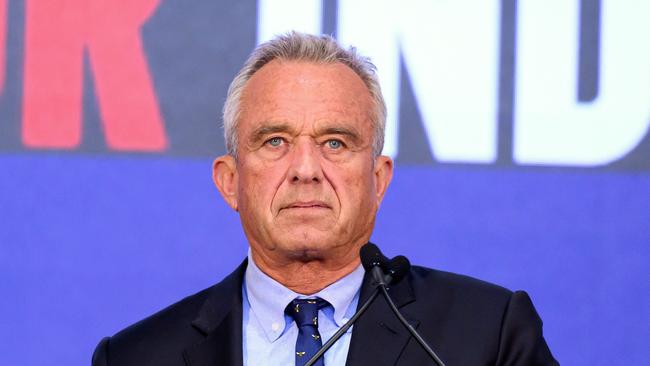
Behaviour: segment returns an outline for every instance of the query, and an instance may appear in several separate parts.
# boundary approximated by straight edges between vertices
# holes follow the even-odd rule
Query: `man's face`
[[[373,135],[372,118],[373,104],[370,94],[362,80],[348,67],[339,63],[326,65],[304,62],[275,60],[261,68],[249,81],[242,93],[240,118],[237,129],[239,143],[231,205],[239,211],[244,230],[253,250],[289,259],[308,260],[323,258],[345,251],[355,251],[369,239],[378,207],[390,179],[393,164],[387,156],[374,159],[372,149]]]

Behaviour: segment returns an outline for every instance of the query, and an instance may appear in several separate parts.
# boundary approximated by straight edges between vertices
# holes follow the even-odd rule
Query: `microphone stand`
[[[326,351],[347,331],[366,310],[370,305],[377,297],[379,293],[379,287],[376,287],[372,294],[347,323],[342,326],[318,351],[316,354],[305,363],[305,366],[312,366],[319,358],[323,356]]]
[[[411,265],[405,257],[399,256],[391,260],[394,268],[390,269],[386,275],[381,266],[386,266],[387,258],[383,256],[379,250],[374,244],[368,243],[361,250],[361,254],[362,263],[366,271],[370,271],[373,278],[376,284],[374,290],[371,295],[362,305],[349,321],[336,332],[304,365],[311,366],[330,349],[333,344],[350,328],[375,300],[380,292],[382,293],[391,310],[403,325],[438,366],[446,366],[411,325],[407,321],[399,311],[388,293],[388,284],[392,282],[394,277],[398,282]]]
[[[394,303],[388,292],[387,286],[391,279],[390,275],[385,276],[382,270],[379,266],[374,266],[371,271],[373,277],[377,284],[376,289],[379,289],[392,311],[406,329],[407,329],[420,345],[438,366],[446,366],[419,334],[408,322],[403,316]]]
[[[427,353],[434,361],[438,366],[446,366],[442,361],[422,338],[417,332],[407,321],[399,311],[391,298],[388,293],[385,284],[379,284],[378,287],[381,291],[390,308],[399,320],[410,333]]]

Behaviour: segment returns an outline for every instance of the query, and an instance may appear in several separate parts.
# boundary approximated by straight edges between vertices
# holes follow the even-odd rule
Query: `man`
[[[231,84],[224,110],[224,127],[228,154],[214,160],[213,180],[226,202],[239,214],[250,248],[248,259],[221,283],[187,298],[99,343],[93,357],[93,365],[192,365],[302,365],[351,316],[372,291],[371,281],[360,265],[359,250],[370,238],[379,206],[391,179],[393,164],[390,158],[382,155],[385,108],[372,63],[350,50],[345,50],[331,38],[292,33],[278,37],[258,47]],[[542,324],[527,295],[458,275],[414,266],[403,280],[391,287],[391,294],[401,311],[447,365],[556,365],[542,336]],[[325,355],[317,365],[427,365],[433,363],[402,326],[382,299],[377,300],[351,329]]]

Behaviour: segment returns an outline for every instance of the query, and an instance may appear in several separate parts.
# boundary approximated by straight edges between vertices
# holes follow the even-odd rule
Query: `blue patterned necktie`
[[[295,321],[298,327],[299,331],[296,343],[295,356],[295,366],[302,366],[322,347],[322,341],[318,329],[318,310],[329,305],[328,302],[320,298],[313,299],[295,299],[289,304],[286,311]],[[324,366],[323,356],[313,365],[318,366]]]

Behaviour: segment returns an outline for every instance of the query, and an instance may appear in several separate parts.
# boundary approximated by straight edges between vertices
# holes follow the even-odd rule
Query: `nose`
[[[311,139],[305,138],[296,140],[292,154],[292,159],[290,168],[288,172],[288,178],[291,183],[309,184],[322,182],[323,178],[323,174],[318,147]]]

